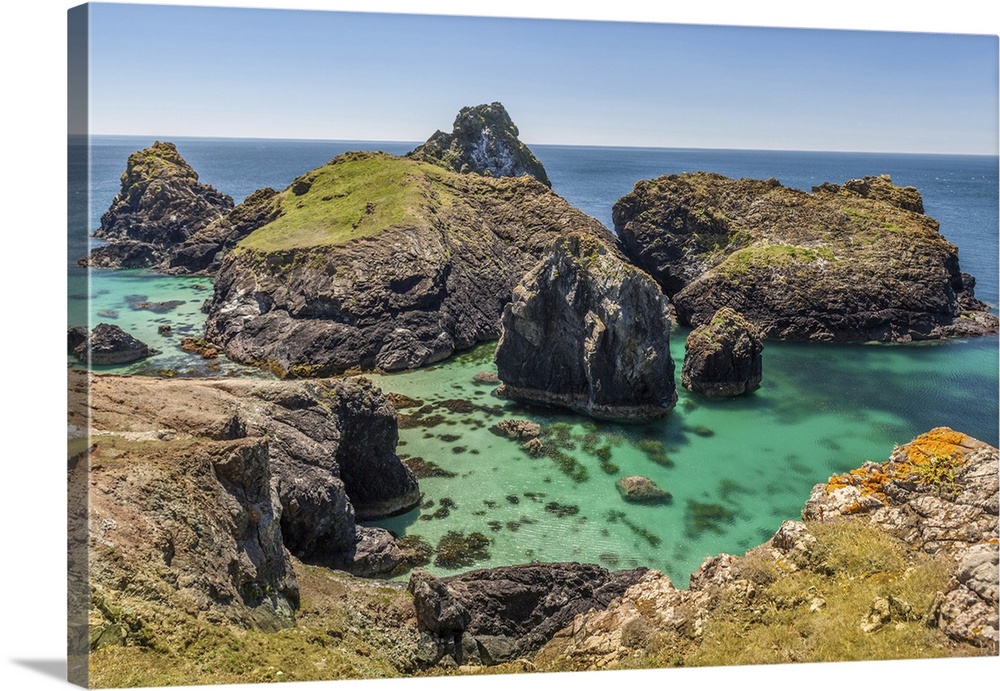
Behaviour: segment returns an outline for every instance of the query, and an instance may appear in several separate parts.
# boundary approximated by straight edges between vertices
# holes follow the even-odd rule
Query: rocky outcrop
[[[94,249],[89,262],[94,266],[131,268],[154,265],[164,258],[168,250],[210,223],[228,213],[234,207],[232,198],[199,181],[197,174],[179,154],[173,143],[156,141],[151,147],[131,154],[121,178],[121,189],[101,219],[101,224],[93,236],[106,240],[111,246]]]
[[[428,662],[435,663],[446,655],[459,664],[496,664],[529,655],[538,649],[557,631],[572,621],[574,616],[596,609],[602,609],[642,577],[646,569],[612,572],[594,565],[571,563],[533,564],[478,570],[440,580],[420,569],[414,569],[408,588],[413,595],[418,625],[428,642],[437,651]]]
[[[365,381],[278,382],[233,379],[219,380],[180,380],[95,376],[91,391],[91,424],[95,434],[145,440],[147,454],[171,453],[169,446],[158,452],[159,442],[177,439],[257,440],[267,462],[270,480],[280,504],[280,525],[284,546],[305,560],[370,574],[385,566],[385,572],[395,567],[391,546],[381,545],[388,534],[359,531],[355,520],[389,515],[412,508],[420,498],[416,479],[394,454],[397,437],[395,414],[380,391]]]
[[[757,329],[740,314],[727,307],[723,307],[712,317],[711,321],[692,330],[687,339],[681,378],[683,387],[710,397],[731,397],[751,392],[759,388],[762,377],[762,360],[763,342]]]
[[[616,488],[624,500],[631,503],[646,504],[662,504],[669,503],[672,498],[671,494],[657,485],[653,480],[643,476],[627,476],[619,479],[616,483]]]
[[[867,464],[815,487],[799,521],[786,521],[769,541],[739,557],[724,554],[706,559],[685,590],[677,589],[664,574],[651,570],[605,609],[581,614],[539,651],[532,661],[538,670],[597,669],[672,664],[735,664],[825,660],[846,658],[854,650],[864,650],[865,659],[899,656],[900,647],[877,648],[866,637],[913,631],[920,656],[996,654],[998,647],[998,488],[998,449],[947,428],[938,428],[894,450],[888,462]],[[792,632],[783,642],[778,630]],[[756,648],[758,630],[764,643]],[[669,657],[655,657],[665,649]],[[939,632],[934,639],[926,631]]]
[[[776,180],[734,180],[712,173],[682,174],[637,182],[633,191],[616,202],[612,216],[625,253],[656,279],[671,298],[681,324],[696,326],[709,322],[718,309],[727,305],[755,324],[767,337],[827,341],[903,341],[979,335],[998,331],[998,321],[973,294],[974,279],[960,271],[957,249],[940,235],[938,222],[922,213],[922,201],[916,189],[895,187],[887,175],[849,181],[842,186],[824,184],[808,193],[784,187]]]
[[[113,324],[98,323],[87,337],[84,327],[71,327],[69,333],[69,343],[72,353],[78,361],[95,365],[108,365],[125,364],[147,358],[159,352]]]
[[[479,342],[498,338],[501,311],[517,281],[543,256],[557,237],[580,232],[613,246],[614,240],[599,222],[577,211],[543,185],[528,178],[494,178],[453,173],[437,165],[375,153],[349,153],[301,177],[276,197],[280,215],[239,242],[223,259],[217,275],[206,328],[206,339],[221,345],[232,360],[267,366],[282,377],[311,377],[338,374],[351,368],[397,370],[430,364]]]
[[[277,192],[270,188],[264,188],[253,193],[226,215],[212,222],[169,250],[166,258],[160,267],[167,274],[202,274],[213,275],[218,270],[225,255],[234,248],[239,241],[262,226],[276,219],[280,212]]]
[[[670,320],[667,300],[650,277],[624,262],[603,244],[591,238],[573,236],[556,243],[549,255],[530,271],[514,290],[512,301],[504,308],[501,334],[495,357],[499,377],[503,383],[497,394],[526,401],[565,407],[597,417],[620,419],[650,418],[666,415],[675,404],[674,364],[669,351]]]
[[[407,155],[412,158],[439,164],[460,173],[475,173],[500,177],[515,177],[528,175],[551,187],[550,183],[543,166],[526,145],[519,140],[519,131],[502,104],[495,103],[463,108],[455,119],[452,132],[447,134],[439,130],[423,144]]]

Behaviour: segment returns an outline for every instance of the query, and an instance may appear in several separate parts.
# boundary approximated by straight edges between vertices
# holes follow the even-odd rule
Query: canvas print
[[[992,656],[998,655],[998,261],[997,36],[981,36],[91,3],[69,10],[70,87],[67,371],[69,394],[69,679],[100,688],[443,676]]]

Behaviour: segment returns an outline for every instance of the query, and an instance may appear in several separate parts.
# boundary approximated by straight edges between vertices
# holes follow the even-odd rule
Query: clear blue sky
[[[997,153],[997,36],[720,27],[612,22],[425,16],[169,6],[91,4],[91,132],[104,134],[181,135],[421,141],[437,129],[448,130],[460,107],[499,100],[504,103],[527,143],[686,147],[973,153]]]

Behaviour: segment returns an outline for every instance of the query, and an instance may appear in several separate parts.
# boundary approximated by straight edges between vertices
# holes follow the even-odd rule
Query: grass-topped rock
[[[973,294],[974,279],[959,269],[957,248],[940,235],[938,221],[925,215],[918,190],[894,186],[888,176],[868,177],[838,185],[826,184],[816,187],[811,194],[782,186],[777,180],[732,179],[714,173],[685,173],[641,181],[613,207],[613,219],[624,250],[637,264],[652,274],[671,298],[680,323],[695,326],[709,322],[720,307],[729,306],[757,325],[767,337],[828,341],[907,341],[995,333],[999,322]]]
[[[379,153],[347,153],[304,175],[267,202],[278,210],[275,217],[242,239],[220,264],[205,337],[223,346],[230,359],[266,366],[284,378],[335,375],[351,368],[397,370],[413,368],[439,361],[456,351],[499,336],[500,314],[518,280],[541,258],[557,238],[575,232],[611,246],[615,241],[604,227],[531,178],[505,178],[456,173],[436,164]]]
[[[511,303],[505,307],[502,321],[503,331],[494,356],[502,386],[498,394],[525,401],[564,407],[600,418],[637,419],[665,416],[675,404],[674,365],[669,352],[670,322],[667,299],[649,276],[623,261],[618,254],[594,238],[575,236],[558,241],[549,254],[516,286]]]

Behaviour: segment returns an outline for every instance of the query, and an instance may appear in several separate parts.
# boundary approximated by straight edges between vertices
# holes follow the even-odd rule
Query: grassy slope
[[[428,227],[434,215],[454,202],[456,198],[448,183],[454,174],[437,166],[383,154],[346,154],[300,178],[280,194],[281,215],[240,242],[238,248],[267,252],[339,245],[375,234],[386,228],[397,226]]]

